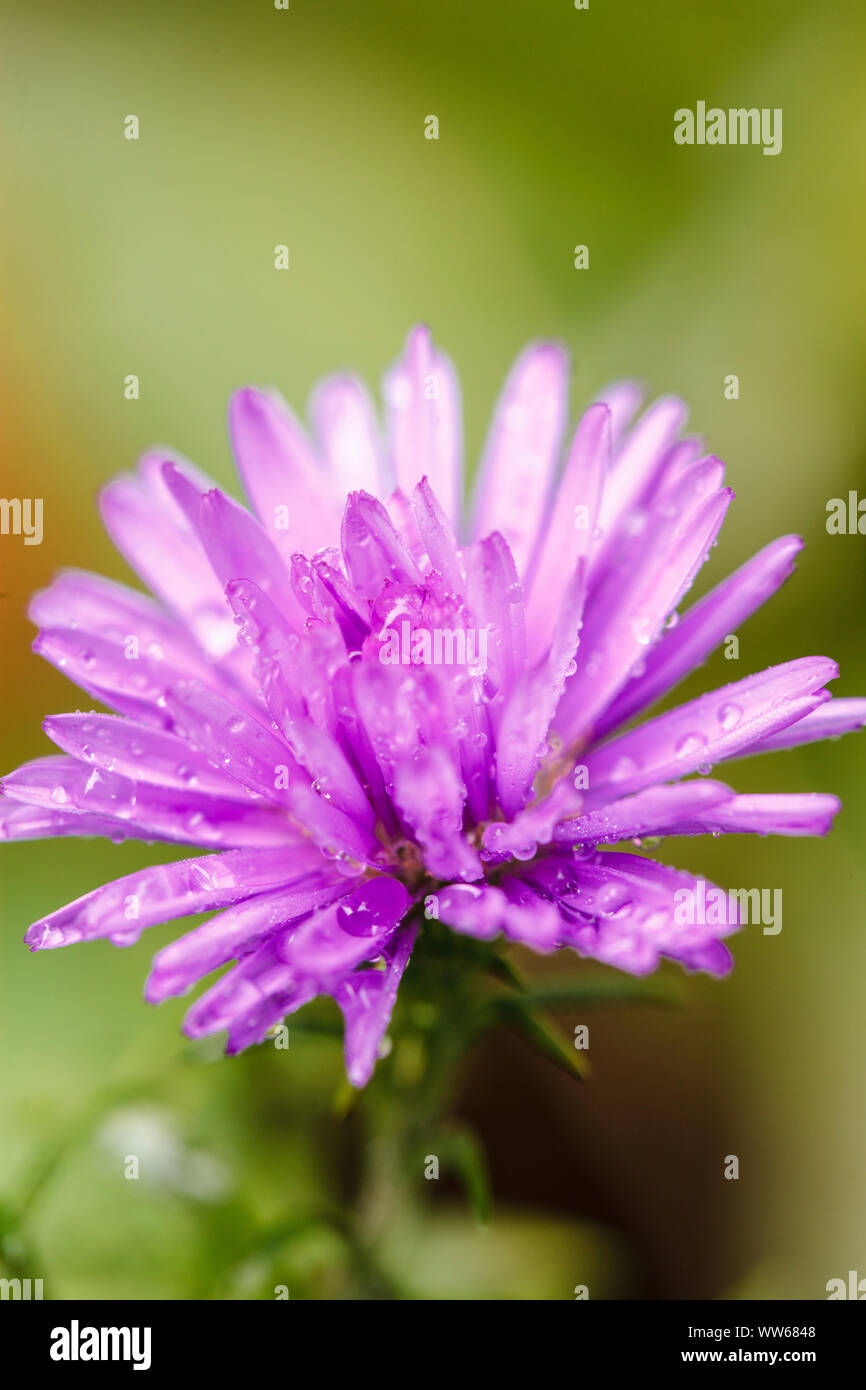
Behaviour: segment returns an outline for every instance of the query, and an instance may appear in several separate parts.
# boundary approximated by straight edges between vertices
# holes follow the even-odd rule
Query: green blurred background
[[[69,564],[130,578],[99,526],[94,492],[152,443],[171,444],[236,491],[224,422],[228,393],[248,381],[278,386],[299,409],[321,374],[349,365],[376,382],[413,322],[426,319],[462,373],[468,458],[475,459],[502,375],[526,340],[552,334],[573,349],[575,412],[608,379],[630,374],[689,400],[692,425],[726,461],[738,497],[697,593],[774,536],[797,530],[808,541],[797,576],[742,632],[738,668],[716,656],[676,699],[790,657],[823,651],[841,661],[840,695],[866,692],[861,613],[866,541],[825,533],[825,501],[866,485],[864,401],[864,11],[848,3],[747,0],[712,5],[560,0],[316,1],[126,5],[48,1],[3,17],[0,111],[4,171],[1,495],[45,498],[44,544],[1,537],[2,770],[49,750],[40,717],[88,702],[29,652],[28,595]],[[496,1202],[493,1223],[479,1227],[453,1182],[427,1183],[421,1216],[389,1221],[384,1262],[403,1297],[569,1298],[581,1282],[593,1297],[823,1298],[827,1279],[866,1268],[864,1065],[866,1050],[862,745],[854,737],[733,767],[741,790],[828,790],[845,800],[830,840],[668,841],[663,856],[725,885],[783,887],[785,929],[775,938],[748,929],[734,941],[738,969],[724,985],[665,972],[682,1006],[562,1014],[563,1029],[590,1022],[592,1079],[580,1086],[503,1033],[466,1059],[454,1105],[486,1145]],[[31,957],[20,942],[30,920],[160,852],[84,841],[4,847],[0,976],[0,1182],[8,1266],[46,1281],[46,1295],[91,1298],[271,1297],[280,1283],[295,1297],[356,1297],[366,1286],[355,1255],[335,1233],[305,1222],[316,1204],[354,1191],[364,1107],[341,1113],[339,1043],[293,1030],[288,1052],[268,1047],[223,1063],[181,1038],[182,1000],[152,1011],[139,1000],[149,958],[177,929],[157,928],[126,952],[104,943]],[[784,149],[676,147],[672,112],[696,103],[784,108]],[[122,1158],[146,1153],[140,1182],[124,1180]],[[275,244],[290,245],[291,271],[273,270]],[[740,1181],[723,1180],[724,1155],[740,1156]],[[590,246],[590,270],[573,269],[574,244]],[[126,374],[140,375],[141,399],[124,400]],[[740,375],[740,400],[724,400],[726,374]],[[140,141],[122,138],[127,114],[140,117]],[[439,116],[440,140],[424,139],[426,115]]]

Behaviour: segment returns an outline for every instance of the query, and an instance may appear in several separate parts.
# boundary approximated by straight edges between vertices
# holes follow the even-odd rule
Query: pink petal
[[[229,961],[259,946],[266,936],[351,892],[352,882],[334,874],[329,881],[323,872],[315,872],[275,890],[269,891],[229,908],[162,949],[155,956],[145,992],[148,1002],[159,1003],[170,997],[186,993],[204,976]]]
[[[345,1053],[347,1074],[352,1085],[362,1087],[369,1081],[379,1054],[381,1043],[390,1021],[400,983],[417,936],[417,927],[407,927],[397,933],[383,951],[384,970],[357,970],[339,983],[333,993],[345,1019]]]
[[[798,536],[786,536],[768,545],[689,610],[649,653],[642,673],[629,681],[618,697],[598,721],[597,736],[602,736],[631,718],[633,714],[653,703],[693,671],[730,634],[736,633],[738,627],[780,587],[794,570],[794,559],[804,543]]]
[[[151,867],[115,880],[83,896],[31,925],[24,939],[32,950],[49,949],[82,941],[107,937],[119,944],[132,944],[146,927],[227,905],[279,884],[309,862],[310,851],[301,844],[288,855],[285,846],[275,850],[237,850]]]
[[[611,440],[611,417],[606,405],[594,405],[585,413],[578,427],[551,513],[537,540],[527,603],[527,630],[530,659],[538,659],[548,650],[557,614],[564,599],[567,583],[580,561],[589,555],[596,524],[599,504],[610,460]]]
[[[731,756],[768,734],[787,726],[831,697],[821,687],[839,673],[836,664],[824,657],[813,657],[787,662],[697,698],[617,738],[586,757],[590,787],[585,797],[590,807],[656,783],[683,777]]]
[[[366,390],[351,376],[329,378],[316,388],[311,403],[311,416],[319,443],[331,477],[335,496],[341,502],[351,491],[364,490],[376,495],[385,490],[379,431],[372,403]]]
[[[525,351],[512,369],[495,412],[476,487],[472,535],[476,540],[500,531],[511,550],[519,575],[524,576],[545,510],[562,443],[568,408],[568,359],[564,350],[556,344],[540,344]]]
[[[409,334],[403,358],[386,373],[384,385],[392,459],[396,484],[406,496],[411,496],[420,479],[428,477],[446,518],[455,529],[459,528],[461,515],[462,427],[459,387],[454,369],[447,358],[434,350],[428,329],[420,325]]]
[[[297,550],[310,555],[321,548],[336,545],[339,535],[339,502],[317,460],[311,444],[286,403],[277,394],[248,388],[235,393],[229,408],[229,431],[244,489],[268,537],[286,559]],[[259,578],[248,572],[236,571],[233,577]]]

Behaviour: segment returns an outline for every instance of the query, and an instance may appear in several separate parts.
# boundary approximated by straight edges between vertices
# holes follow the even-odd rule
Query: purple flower
[[[803,657],[738,681],[622,732],[621,727],[676,686],[786,580],[802,542],[792,535],[774,541],[677,620],[676,611],[709,553],[731,500],[720,461],[680,434],[686,411],[678,399],[659,399],[630,427],[640,396],[632,384],[616,385],[584,413],[557,476],[567,421],[567,357],[557,345],[532,346],[516,363],[495,413],[468,522],[463,522],[460,406],[455,372],[420,327],[385,380],[386,440],[363,388],[348,376],[329,379],[313,395],[311,439],[278,396],[247,388],[232,399],[229,424],[249,512],[186,462],[154,454],[103,491],[102,514],[113,541],[158,600],[84,572],[64,572],[32,604],[37,650],[113,713],[59,714],[44,723],[60,754],[30,762],[4,778],[0,833],[11,840],[72,833],[196,845],[196,856],[114,880],[33,924],[25,938],[34,951],[101,937],[126,946],[153,924],[218,908],[217,915],[156,954],[145,995],[153,1003],[188,991],[209,973],[235,962],[191,1007],[184,1026],[191,1037],[227,1029],[230,1053],[262,1040],[281,1019],[321,993],[333,996],[345,1016],[347,1073],[356,1086],[368,1081],[424,916],[485,941],[501,935],[543,951],[564,947],[641,975],[665,957],[722,976],[732,964],[723,939],[738,923],[685,920],[677,902],[707,886],[688,874],[607,844],[658,836],[733,833],[825,834],[839,805],[829,794],[742,795],[705,775],[717,763],[849,731],[866,723],[866,700],[831,699],[825,687],[838,670],[826,657]]]

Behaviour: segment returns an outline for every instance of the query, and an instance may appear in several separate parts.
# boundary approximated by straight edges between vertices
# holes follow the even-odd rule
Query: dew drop
[[[627,889],[618,884],[608,884],[601,888],[596,898],[596,904],[599,914],[606,917],[616,917],[624,915],[632,905],[632,900],[629,896]]]
[[[742,719],[743,713],[742,707],[735,703],[726,703],[721,706],[717,712],[718,721],[723,729],[727,731],[736,727]]]
[[[696,732],[683,735],[677,742],[675,746],[675,752],[677,756],[682,757],[690,756],[695,754],[707,746],[707,741],[704,735]]]

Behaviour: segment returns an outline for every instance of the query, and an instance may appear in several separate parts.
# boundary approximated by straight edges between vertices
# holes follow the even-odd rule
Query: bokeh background
[[[152,0],[147,6],[49,1],[4,9],[0,124],[4,168],[1,495],[44,497],[44,544],[1,536],[2,770],[49,750],[40,717],[89,702],[29,652],[28,595],[70,564],[130,579],[100,527],[94,493],[152,443],[172,444],[236,492],[224,423],[228,393],[246,382],[278,386],[299,409],[320,374],[350,366],[376,382],[413,322],[426,319],[462,373],[468,459],[476,458],[503,373],[526,340],[552,334],[571,345],[575,413],[607,380],[629,374],[690,401],[692,425],[726,461],[737,498],[697,594],[774,536],[797,530],[808,541],[797,576],[742,632],[738,667],[715,656],[676,699],[793,656],[824,651],[842,663],[837,694],[866,692],[862,608],[866,539],[825,533],[826,500],[866,486],[863,67],[866,12],[844,1],[730,0],[721,4],[595,0],[582,12],[568,0],[294,1],[285,13],[270,4]],[[491,1224],[477,1224],[457,1183],[427,1183],[421,1224],[390,1220],[386,1260],[393,1293],[408,1298],[569,1298],[579,1282],[595,1297],[823,1298],[827,1279],[866,1268],[864,1060],[866,1056],[863,745],[854,736],[732,768],[741,790],[835,790],[846,804],[829,841],[733,839],[665,843],[662,856],[726,885],[782,887],[785,928],[774,938],[749,929],[734,941],[738,969],[725,984],[663,972],[678,1005],[561,1014],[563,1033],[590,1022],[592,1079],[580,1085],[504,1033],[465,1059],[453,1105],[486,1146],[496,1206]],[[278,1282],[298,1297],[357,1297],[365,1285],[353,1252],[307,1213],[353,1191],[364,1104],[345,1114],[338,1040],[298,1031],[288,1052],[266,1046],[230,1062],[180,1036],[183,1000],[152,1011],[139,998],[149,959],[173,930],[158,927],[125,952],[104,943],[31,957],[20,943],[28,922],[92,887],[171,851],[70,841],[3,848],[0,950],[0,1189],[6,1267],[45,1279],[46,1296],[93,1298],[271,1297]],[[784,149],[676,147],[672,112],[696,103],[784,108]],[[123,1179],[123,1155],[147,1155],[139,1182]],[[273,270],[275,244],[290,245],[291,271]],[[724,1155],[740,1156],[740,1180],[723,1180]],[[590,269],[573,269],[574,244],[590,246]],[[124,400],[126,374],[140,375],[141,399]],[[125,115],[140,117],[140,141],[123,139]],[[723,398],[726,374],[739,374],[740,400]],[[439,116],[439,141],[423,138],[426,115]]]

